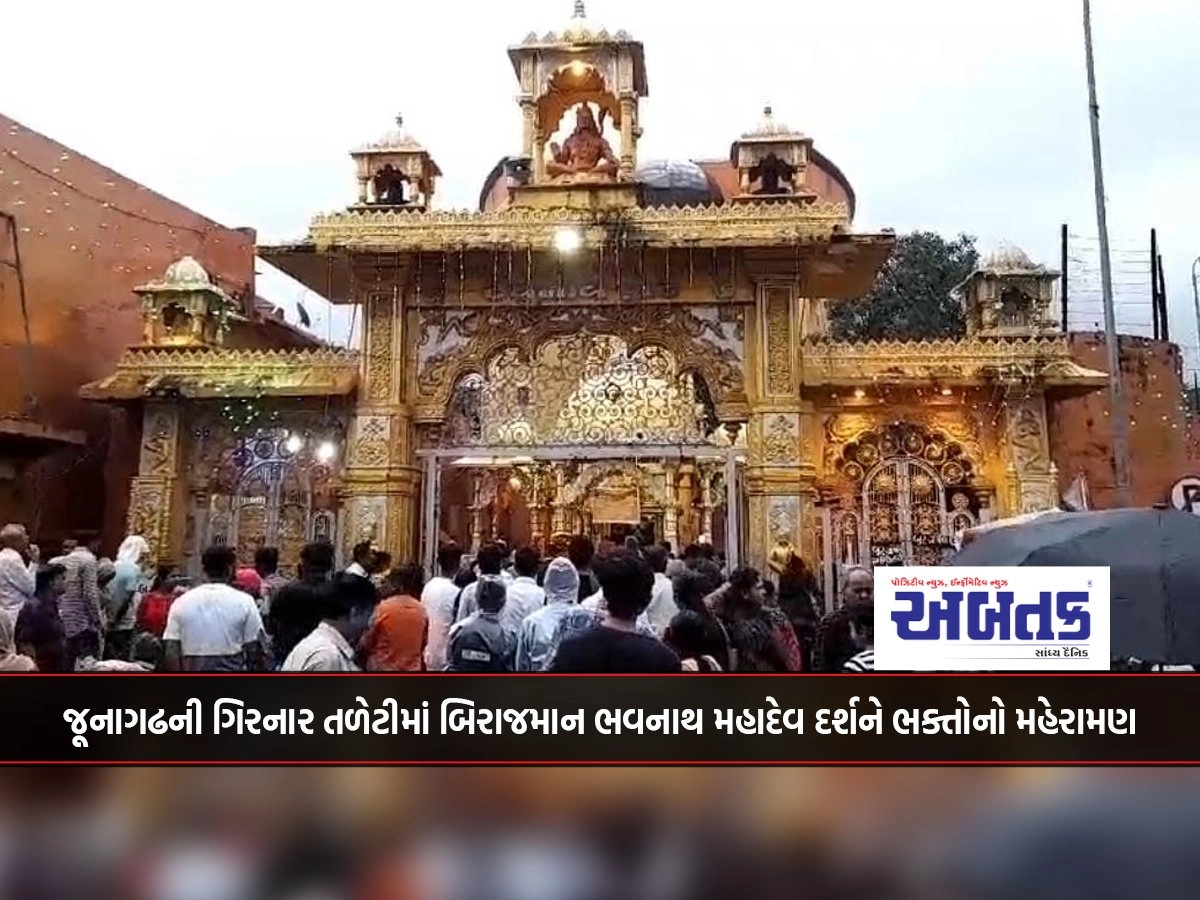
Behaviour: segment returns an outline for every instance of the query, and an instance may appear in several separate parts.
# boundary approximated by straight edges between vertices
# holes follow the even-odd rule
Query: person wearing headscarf
[[[0,672],[12,673],[38,671],[33,658],[16,653],[14,623],[8,615],[0,615]]]
[[[550,562],[545,571],[543,579],[543,588],[545,592],[545,605],[531,613],[525,618],[519,630],[515,671],[522,672],[546,672],[553,660],[556,649],[555,637],[561,621],[575,606],[579,591],[579,574],[571,561],[564,557],[557,557]]]
[[[106,608],[108,626],[106,646],[108,657],[123,660],[128,657],[137,618],[137,607],[146,586],[141,561],[149,555],[149,545],[141,535],[128,535],[121,544],[113,565],[114,575],[107,589]]]

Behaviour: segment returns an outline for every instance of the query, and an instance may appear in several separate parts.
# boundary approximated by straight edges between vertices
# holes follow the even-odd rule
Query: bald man
[[[842,578],[842,592],[843,604],[823,617],[818,626],[816,639],[813,650],[815,671],[829,673],[841,672],[846,662],[858,652],[851,638],[851,621],[858,610],[873,605],[873,575],[869,569],[861,566],[853,566],[844,571]]]
[[[23,605],[34,598],[36,580],[36,571],[39,560],[38,549],[30,543],[26,529],[23,525],[9,524],[0,529],[0,613],[7,615],[14,625]]]
[[[874,578],[870,570],[862,566],[855,566],[846,570],[843,577],[843,598],[846,605],[860,605],[873,603]]]

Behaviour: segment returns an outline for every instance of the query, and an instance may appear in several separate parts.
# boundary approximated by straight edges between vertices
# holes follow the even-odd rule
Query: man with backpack
[[[447,655],[448,671],[462,673],[489,673],[513,671],[517,640],[515,635],[501,623],[500,614],[507,600],[507,588],[499,573],[482,575],[473,586],[473,599],[478,609],[454,626],[450,632]]]

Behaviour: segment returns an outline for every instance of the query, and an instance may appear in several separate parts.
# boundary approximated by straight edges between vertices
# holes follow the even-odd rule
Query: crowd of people
[[[711,545],[693,544],[677,554],[669,544],[643,544],[631,536],[622,547],[596,547],[585,535],[564,539],[545,556],[529,546],[511,551],[501,542],[486,544],[467,562],[463,548],[451,542],[439,548],[437,572],[430,579],[418,563],[393,564],[390,556],[365,542],[354,547],[349,565],[338,571],[333,545],[319,541],[304,546],[295,579],[282,576],[276,548],[260,547],[251,566],[241,566],[233,548],[215,545],[201,555],[202,578],[197,583],[165,564],[146,571],[147,542],[137,534],[127,537],[110,561],[97,545],[66,545],[61,555],[45,562],[21,525],[0,529],[0,671],[401,672],[719,673],[868,672],[873,670],[873,578],[866,569],[851,569],[842,574],[842,595],[829,611],[812,571],[795,555],[767,578],[749,566],[729,570]]]

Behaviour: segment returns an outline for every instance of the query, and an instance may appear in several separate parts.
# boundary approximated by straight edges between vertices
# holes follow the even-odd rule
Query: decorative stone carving
[[[395,319],[394,300],[390,297],[375,297],[367,303],[369,319],[366,364],[367,395],[372,403],[387,403],[394,398],[396,363],[393,350]]]
[[[797,462],[797,457],[799,430],[799,415],[792,413],[775,413],[767,416],[762,425],[762,434],[761,459],[763,464],[793,464]]]
[[[397,252],[444,247],[505,249],[514,246],[528,246],[535,250],[552,250],[563,222],[561,209],[515,207],[486,212],[464,211],[401,212],[369,210],[316,215],[310,227],[310,239],[319,246],[373,246]],[[845,203],[817,201],[806,204],[783,203],[773,204],[754,203],[689,207],[650,207],[626,209],[622,215],[627,228],[650,246],[787,246],[823,243],[849,226],[849,209]],[[581,237],[587,246],[598,246],[611,238],[606,223],[580,227]],[[882,244],[883,238],[863,238]]]
[[[1010,483],[1009,502],[1015,512],[1026,513],[1055,508],[1058,502],[1057,491],[1057,474],[1050,460],[1045,415],[1045,398],[1040,392],[1016,401],[1010,401],[1008,412],[1008,441],[1009,459],[1008,472]]]
[[[527,360],[537,359],[545,343],[568,336],[619,336],[631,353],[651,345],[671,351],[680,373],[697,372],[703,376],[718,412],[729,419],[744,415],[746,401],[743,372],[744,346],[740,321],[723,321],[706,306],[694,312],[682,306],[660,307],[614,306],[591,308],[426,310],[422,314],[416,351],[418,404],[415,417],[420,421],[442,421],[455,384],[467,373],[483,374],[491,361],[510,348]]]
[[[748,503],[748,564],[761,568],[766,565],[769,553],[767,498],[761,495],[750,495]]]
[[[391,421],[389,416],[359,416],[355,421],[355,434],[350,453],[350,466],[356,468],[386,468],[390,460],[390,427]]]
[[[794,371],[792,355],[791,312],[791,293],[785,289],[768,289],[764,311],[765,337],[765,393],[771,396],[791,396],[794,392]]]
[[[1040,474],[1048,463],[1046,444],[1047,440],[1045,428],[1043,399],[1040,395],[1034,400],[1028,400],[1010,407],[1010,443],[1013,461],[1019,475]]]
[[[772,542],[786,541],[790,543],[794,540],[799,518],[799,497],[795,496],[770,497],[768,503],[768,522],[769,536]]]
[[[139,476],[169,477],[175,475],[178,442],[179,422],[178,412],[175,407],[155,406],[147,409],[144,420],[139,466]]]
[[[129,534],[139,534],[145,539],[149,548],[148,557],[142,563],[151,566],[170,555],[169,538],[169,519],[171,507],[171,481],[165,478],[136,477],[131,485],[129,506],[127,516],[127,530]]]

